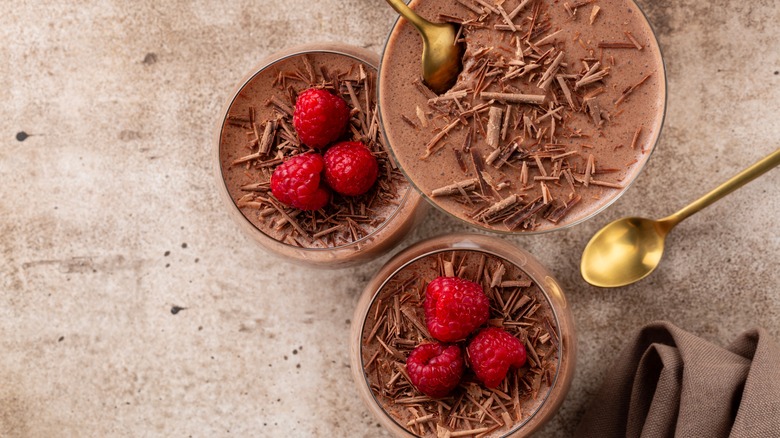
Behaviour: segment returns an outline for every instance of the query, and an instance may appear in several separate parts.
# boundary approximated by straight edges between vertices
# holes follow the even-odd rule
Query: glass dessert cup
[[[517,295],[541,293],[543,309],[534,314],[541,320],[541,314],[550,316],[557,343],[554,353],[556,357],[554,364],[555,370],[548,385],[540,392],[536,400],[524,399],[523,403],[529,403],[530,413],[523,409],[523,415],[519,420],[513,415],[511,427],[503,427],[488,431],[488,437],[525,437],[530,435],[555,415],[570,387],[573,378],[576,359],[576,333],[571,310],[559,285],[542,265],[527,252],[495,237],[472,234],[450,234],[422,241],[406,249],[395,256],[370,280],[359,299],[352,324],[350,336],[350,354],[352,373],[361,398],[377,421],[394,436],[407,438],[421,435],[409,429],[407,418],[402,414],[393,414],[387,411],[406,412],[406,406],[396,405],[384,395],[379,395],[372,390],[373,374],[379,375],[376,369],[376,356],[368,345],[374,335],[383,331],[376,328],[387,318],[378,317],[383,298],[387,298],[385,288],[390,291],[393,280],[402,281],[404,270],[415,279],[420,274],[423,264],[435,258],[447,260],[454,254],[456,258],[462,256],[463,265],[468,265],[467,257],[487,257],[488,261],[497,259],[508,265],[507,274],[515,271],[531,278],[533,290],[527,289]],[[441,399],[451,407],[456,402],[458,388],[451,398]],[[439,426],[444,420],[434,413],[433,421]],[[405,381],[399,366],[397,380]],[[501,399],[510,411],[512,402]],[[404,397],[418,393],[404,390]],[[436,436],[436,432],[426,429],[429,436]],[[425,324],[423,319],[418,319],[415,325]],[[406,315],[409,309],[402,309],[400,313]],[[492,309],[491,319],[497,317]],[[410,290],[417,290],[415,286],[408,286]],[[481,427],[472,423],[472,429]],[[410,348],[397,346],[399,350]],[[515,392],[507,390],[507,395]],[[425,294],[423,285],[421,295]],[[381,388],[386,386],[380,381]],[[371,362],[367,368],[365,362]]]
[[[457,182],[463,182],[475,178],[476,173],[471,166],[469,153],[456,150],[461,148],[465,142],[459,136],[455,141],[450,137],[459,130],[459,126],[449,131],[451,119],[435,124],[435,128],[430,132],[437,133],[433,138],[439,138],[432,155],[445,153],[452,154],[448,147],[462,153],[462,157],[458,157],[458,163],[465,172],[458,178],[451,178],[449,174],[435,185],[431,184],[431,175],[438,175],[441,169],[455,169],[454,158],[447,158],[450,161],[438,162],[427,169],[421,168],[417,163],[424,154],[428,155],[424,144],[420,148],[410,151],[408,146],[398,146],[410,144],[408,135],[402,131],[420,131],[420,126],[428,123],[417,119],[414,111],[400,113],[401,104],[396,103],[401,100],[403,92],[398,89],[409,83],[409,89],[416,89],[417,91],[405,91],[409,94],[417,92],[425,86],[418,83],[417,87],[413,87],[409,76],[404,76],[403,81],[391,77],[398,76],[397,71],[408,68],[408,52],[418,53],[415,38],[419,39],[409,23],[399,18],[391,30],[385,43],[379,73],[379,111],[382,122],[382,131],[391,154],[399,165],[400,169],[411,183],[431,205],[458,220],[485,231],[502,234],[538,234],[565,229],[581,223],[594,217],[603,211],[619,199],[635,181],[644,169],[656,147],[661,134],[666,113],[667,103],[667,81],[665,64],[655,32],[643,11],[634,0],[609,0],[607,7],[617,3],[624,3],[631,9],[630,14],[638,19],[635,25],[647,38],[642,40],[642,52],[653,59],[648,63],[653,65],[648,69],[652,74],[648,84],[652,83],[653,91],[647,93],[643,100],[651,103],[643,110],[653,114],[640,122],[643,130],[632,130],[629,134],[621,136],[609,145],[609,149],[617,150],[621,148],[622,153],[635,147],[642,152],[622,162],[627,170],[620,170],[620,177],[615,181],[598,181],[598,170],[593,178],[594,182],[591,186],[599,184],[601,192],[594,196],[592,192],[585,192],[577,201],[579,205],[573,206],[567,216],[558,219],[555,223],[549,222],[541,218],[536,225],[528,228],[517,226],[511,229],[498,223],[496,227],[467,216],[463,200],[459,200],[461,207],[444,197],[432,194],[435,189],[453,188],[452,193]],[[451,18],[450,11],[441,3],[458,4],[453,0],[411,0],[408,5],[413,9],[426,11],[425,18],[436,20],[436,14]],[[608,47],[612,42],[604,42],[606,48],[600,48],[603,65],[609,64],[610,54],[626,52],[624,45],[631,44],[627,41],[635,41],[633,35],[622,37],[627,40],[616,44],[621,47]],[[582,160],[578,176],[575,172],[574,177],[584,177],[583,171],[586,166],[589,151],[586,146],[579,150]],[[518,190],[512,189],[512,193],[525,194],[525,188],[520,189],[519,178],[511,175],[508,179]],[[473,137],[478,142],[483,144],[479,147],[489,148],[486,135],[482,132]],[[567,185],[567,181],[562,176],[559,181],[551,182],[545,181],[550,188]],[[589,7],[578,12],[586,22],[591,11]],[[485,110],[479,131],[490,124]],[[530,205],[536,194],[528,198],[522,199],[517,205]],[[430,111],[427,120],[432,122],[441,116],[434,111]],[[508,13],[519,2],[508,2],[504,6]],[[602,15],[598,17],[596,22],[603,17],[607,8],[600,3]],[[616,106],[613,113],[620,116],[624,109]],[[482,190],[482,195],[487,194],[481,181],[476,187]],[[558,23],[553,23],[552,33],[558,29]],[[642,89],[634,95],[634,100],[638,100]],[[422,107],[424,111],[429,109],[418,102],[417,109]],[[571,200],[561,197],[560,201],[566,204]],[[613,70],[617,71],[614,58],[611,62]],[[600,166],[599,159],[597,155],[594,167]],[[458,88],[461,79],[452,90],[464,91]],[[554,205],[547,209],[541,212],[552,212]],[[496,106],[503,106],[504,101],[497,101]],[[438,98],[434,95],[428,95],[431,101]],[[643,81],[634,81],[634,84],[641,85]],[[546,39],[544,34],[536,40]],[[506,199],[507,193],[502,193],[502,198]],[[605,88],[618,87],[608,84]],[[534,174],[545,177],[546,173]],[[574,184],[583,182],[578,178]],[[558,91],[559,96],[562,102],[562,93]],[[536,164],[532,164],[531,169],[537,168]],[[543,65],[541,70],[547,69],[547,65]],[[608,55],[602,55],[606,49]],[[549,171],[550,164],[545,164]],[[557,3],[552,1],[558,7],[562,7]],[[575,96],[576,104],[580,103]],[[452,144],[446,145],[441,145],[448,142]],[[561,42],[566,38],[560,37]],[[620,59],[617,54],[613,57]],[[516,20],[520,21],[520,14]],[[411,106],[403,109],[415,108]],[[605,167],[619,167],[610,165]],[[546,51],[548,46],[543,46]],[[624,112],[630,113],[631,109]],[[494,180],[497,175],[493,174]],[[409,127],[414,124],[418,126]],[[545,103],[549,102],[549,97]],[[496,199],[501,200],[501,196]]]
[[[254,223],[247,215],[257,213],[239,206],[239,195],[234,182],[232,190],[228,182],[231,162],[236,155],[229,148],[237,149],[227,139],[226,131],[230,128],[231,110],[242,100],[248,100],[241,93],[258,93],[256,107],[268,106],[263,91],[273,92],[270,75],[280,73],[277,68],[302,57],[330,56],[354,65],[362,65],[375,71],[378,64],[378,55],[358,47],[332,43],[317,43],[289,48],[271,55],[262,61],[252,72],[242,79],[221,111],[212,156],[217,184],[221,199],[230,216],[246,234],[268,252],[294,263],[317,268],[341,268],[357,265],[381,256],[395,247],[424,217],[427,211],[427,205],[413,188],[405,182],[400,187],[394,184],[396,198],[382,207],[382,223],[370,226],[368,232],[349,241],[337,242],[331,245],[308,246],[291,244],[289,240],[281,241],[274,233],[270,225],[264,228],[259,215]],[[263,135],[262,126],[258,126],[258,139]]]

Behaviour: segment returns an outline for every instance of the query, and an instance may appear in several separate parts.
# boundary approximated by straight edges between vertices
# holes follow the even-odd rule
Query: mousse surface
[[[559,2],[547,0],[508,0],[499,4],[489,0],[415,0],[409,5],[428,20],[454,22],[461,26],[461,41],[466,47],[462,72],[453,88],[438,97],[420,81],[421,40],[411,25],[401,19],[391,34],[383,57],[380,75],[380,111],[389,144],[400,165],[413,184],[437,206],[466,221],[491,230],[514,232],[553,229],[586,218],[610,202],[635,178],[647,160],[660,131],[665,107],[665,75],[659,48],[645,17],[633,2],[626,0]]]

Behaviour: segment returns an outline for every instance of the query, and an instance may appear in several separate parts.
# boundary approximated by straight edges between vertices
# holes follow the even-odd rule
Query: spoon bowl
[[[464,49],[463,44],[457,42],[458,27],[449,23],[433,23],[421,17],[411,9],[401,0],[386,0],[388,4],[413,25],[420,34],[423,42],[422,65],[422,75],[425,83],[435,94],[443,94],[454,85],[462,68],[462,60]]]
[[[616,287],[628,285],[649,275],[659,264],[663,254],[665,237],[668,231],[662,222],[638,217],[629,217],[614,221],[603,228],[590,240],[583,253],[581,265],[582,276],[588,283],[600,287]]]
[[[422,69],[424,82],[437,94],[443,94],[454,85],[462,68],[463,45],[455,42],[458,29],[453,25],[445,23],[432,23],[423,39]]]

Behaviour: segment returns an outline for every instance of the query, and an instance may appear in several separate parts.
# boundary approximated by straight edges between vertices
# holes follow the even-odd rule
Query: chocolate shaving
[[[535,43],[534,42],[534,46],[540,46],[545,44],[552,43],[556,40],[557,36],[562,32],[563,32],[563,29],[562,29],[546,36],[540,40]]]
[[[638,50],[643,50],[643,46],[639,43],[630,31],[625,31],[624,33],[631,42],[635,47]]]
[[[599,105],[595,99],[589,99],[585,101],[588,108],[588,112],[589,112],[595,125],[599,128],[602,124],[601,111]]]
[[[414,81],[414,85],[427,99],[431,99],[436,97],[436,94],[421,82],[422,81],[418,79]]]
[[[523,288],[530,287],[533,282],[529,279],[523,279],[521,280],[516,280],[502,281],[499,285],[500,288]]]
[[[517,202],[519,198],[516,194],[512,194],[506,198],[498,201],[491,205],[484,211],[475,218],[475,219],[489,223],[492,218],[499,215],[503,212],[513,207]]]
[[[470,151],[473,163],[475,170],[475,174],[477,177],[480,190],[483,196],[489,196],[489,187],[486,182],[483,176],[484,166],[481,154],[479,153],[477,149],[471,149]]]
[[[622,184],[605,181],[602,181],[594,179],[589,182],[593,185],[605,187],[618,189],[622,189],[625,188]]]
[[[536,163],[538,169],[542,176],[547,176],[548,174],[541,160],[541,155],[536,153],[533,157]]]
[[[565,78],[561,75],[557,75],[556,78],[561,89],[566,99],[570,106],[570,109],[575,110],[575,104],[573,100],[572,94],[567,84],[566,83]]]
[[[344,84],[348,91],[352,105],[363,117],[363,124],[364,128],[367,124],[367,120],[365,118],[365,113],[364,113],[359,100],[350,81],[345,81]]]
[[[454,149],[453,151],[457,162],[459,167],[463,173],[467,173],[467,168],[462,155],[461,151]]]
[[[561,51],[542,76],[539,82],[538,86],[543,89],[547,89],[552,82],[565,55],[565,52]]]
[[[423,128],[427,128],[429,125],[428,119],[422,109],[418,106],[416,108],[416,114]]]
[[[610,71],[609,67],[603,69],[599,71],[600,63],[596,62],[580,80],[575,83],[575,90],[587,85],[603,80],[605,77],[609,75]]]
[[[493,288],[501,284],[503,277],[506,272],[506,264],[500,263],[494,272],[491,280],[490,287]]]
[[[475,188],[478,183],[477,177],[472,179],[464,180],[453,184],[436,189],[431,192],[431,196],[434,197],[454,195],[459,193],[461,189],[466,189],[470,190]]]
[[[638,48],[631,42],[626,43],[622,42],[601,42],[597,44],[599,48],[608,49],[634,49]]]
[[[294,220],[292,214],[288,214],[274,199],[268,198],[269,202],[280,214],[286,221],[286,222],[290,224],[294,227],[297,232],[304,236],[310,237],[308,233],[299,225],[297,221]],[[295,212],[296,215],[299,212]]]
[[[634,135],[631,143],[631,147],[632,149],[636,149],[637,143],[643,128],[641,127],[643,126],[639,126],[636,131]]]
[[[515,25],[512,21],[512,20],[504,9],[500,4],[499,6],[497,6],[498,11],[507,24],[513,33],[517,31],[517,29]]]
[[[574,195],[574,197],[564,204],[558,206],[548,212],[544,217],[549,221],[556,224],[570,212],[573,207],[579,203],[582,199],[580,195]]]
[[[266,123],[263,133],[262,137],[259,143],[258,154],[261,156],[266,156],[270,152],[274,137],[276,133],[277,125],[276,120],[271,120]]]
[[[406,116],[402,114],[401,116],[400,116],[403,121],[413,128],[417,130],[420,128],[410,119]]]
[[[543,95],[534,95],[515,93],[481,92],[480,97],[483,99],[492,99],[504,102],[535,104],[543,104],[547,96]]]
[[[489,11],[495,14],[499,14],[499,11],[494,7],[489,4],[483,0],[473,0],[482,6]]]
[[[545,205],[541,196],[525,205],[524,207],[504,220],[503,222],[506,227],[511,230],[515,230],[524,222],[530,218],[545,206]]]
[[[501,149],[501,153],[498,158],[498,162],[492,165],[497,168],[501,168],[505,164],[506,164],[508,159],[518,150],[519,146],[517,142],[513,142],[509,145]]]
[[[591,178],[595,171],[595,158],[593,154],[589,154],[586,165],[584,176],[582,181],[581,181],[584,186],[587,187],[590,185]]]
[[[487,165],[493,165],[493,164],[498,158],[502,153],[502,149],[494,149],[488,156],[485,160]]]
[[[460,99],[466,97],[468,93],[465,90],[455,91],[450,90],[450,91],[444,94],[435,97],[428,100],[428,103],[431,105],[446,101]]]
[[[340,224],[326,229],[317,233],[313,234],[313,238],[318,239],[335,232],[340,231],[344,229],[344,225]]]
[[[489,118],[487,126],[487,139],[486,139],[488,146],[494,149],[498,147],[499,143],[502,115],[503,111],[500,107],[496,106],[491,106],[489,112]]]
[[[598,5],[594,5],[594,6],[591,11],[590,15],[589,20],[590,25],[593,25],[601,9]]]
[[[551,159],[552,161],[561,160],[567,158],[571,156],[577,155],[581,152],[575,150],[552,156]]]
[[[390,346],[384,342],[383,342],[381,338],[377,337],[378,338],[375,338],[377,342],[379,342],[382,347],[395,358],[399,360],[404,361],[406,360],[406,356],[401,353],[396,349],[394,347]]]
[[[594,2],[597,0],[579,0],[572,3],[571,7],[576,10],[578,8]]]
[[[544,181],[540,182],[543,200],[543,204],[550,204],[553,199],[548,187],[547,186]]]
[[[633,93],[633,91],[643,84],[651,77],[653,73],[650,73],[634,85],[626,89],[621,96],[615,103],[616,107],[620,105],[623,101]]]
[[[504,113],[504,115],[500,137],[502,141],[506,140],[507,135],[510,123],[510,118],[512,111],[513,106],[511,104],[507,104]]]
[[[446,126],[435,136],[426,144],[426,153],[420,158],[423,160],[427,158],[437,151],[436,144],[441,140],[447,135],[449,131],[456,127],[460,122],[460,120],[455,120]]]
[[[288,116],[292,117],[293,113],[293,109],[287,104],[281,101],[276,95],[272,95],[267,103],[273,105],[277,108],[283,112]]]
[[[316,81],[316,77],[313,66],[312,65],[310,60],[309,59],[309,55],[305,54],[301,57],[309,77],[309,83],[310,85],[315,83]]]
[[[528,165],[526,161],[524,161],[523,160],[521,169],[520,180],[523,186],[527,186],[528,182]]]
[[[469,1],[465,0],[457,0],[458,2],[477,14],[481,16],[484,12],[484,11],[480,9],[475,5]]]
[[[508,14],[510,20],[514,20],[514,19],[525,8],[532,0],[522,0],[520,4],[513,10]]]

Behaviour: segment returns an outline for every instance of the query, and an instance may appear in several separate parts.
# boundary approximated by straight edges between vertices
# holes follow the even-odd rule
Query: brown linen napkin
[[[667,322],[654,322],[642,328],[620,354],[612,366],[577,430],[575,437],[640,437],[644,438],[667,437],[762,437],[780,437],[780,346],[760,328],[743,333],[727,348],[722,348],[695,336]]]

